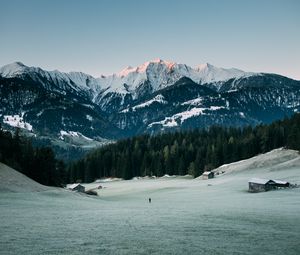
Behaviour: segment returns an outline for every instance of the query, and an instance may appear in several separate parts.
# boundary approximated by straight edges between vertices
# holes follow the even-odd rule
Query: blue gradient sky
[[[192,66],[207,62],[220,67],[234,67],[249,71],[258,71],[279,73],[300,80],[300,0],[234,0],[230,1],[214,0],[184,0],[180,1],[172,0],[84,0],[80,1],[62,0],[0,0],[0,66],[16,61],[20,61],[27,65],[38,66],[48,70],[58,69],[62,71],[82,71],[96,76],[117,72],[129,65],[135,66],[156,58],[184,63]]]

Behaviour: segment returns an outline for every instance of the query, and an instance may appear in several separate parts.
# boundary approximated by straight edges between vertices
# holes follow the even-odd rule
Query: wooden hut
[[[286,181],[278,180],[272,180],[275,182],[275,186],[279,188],[286,188],[290,187],[290,183]]]
[[[214,178],[214,173],[210,171],[205,171],[202,175],[202,179],[205,180]]]
[[[248,181],[249,185],[249,192],[262,192],[274,189],[276,188],[276,183],[272,180],[256,178],[253,178]]]
[[[84,193],[85,191],[85,187],[83,186],[79,183],[75,183],[68,186],[69,191],[70,190]]]

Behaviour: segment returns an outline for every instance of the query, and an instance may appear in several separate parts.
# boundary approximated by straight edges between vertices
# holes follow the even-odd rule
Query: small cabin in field
[[[286,181],[276,180],[272,180],[275,182],[275,186],[279,188],[286,188],[290,187],[290,183]]]
[[[275,182],[271,180],[265,179],[255,178],[253,178],[248,181],[249,185],[249,192],[261,192],[271,190],[275,188]]]
[[[202,175],[202,179],[205,180],[214,178],[214,173],[210,171],[205,171]]]
[[[286,181],[276,180],[272,180],[256,178],[253,178],[248,181],[249,185],[249,192],[260,192],[272,190],[280,188],[286,188],[290,187],[290,183]]]
[[[80,192],[84,193],[85,191],[85,187],[83,186],[79,183],[75,183],[69,186],[68,187],[69,190]]]

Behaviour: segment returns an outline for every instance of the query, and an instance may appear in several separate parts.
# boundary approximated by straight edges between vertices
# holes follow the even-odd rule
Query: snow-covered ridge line
[[[183,77],[189,78],[195,82],[201,84],[222,82],[234,78],[240,78],[244,76],[250,76],[255,74],[253,73],[245,72],[241,70],[233,68],[228,69],[216,67],[208,63],[200,65],[194,68],[187,65],[178,63],[165,61],[160,59],[155,59],[157,60],[149,61],[137,67],[127,67],[120,72],[100,79],[103,86],[112,90],[118,90],[118,92],[128,93],[128,91],[134,91],[146,81],[150,83],[154,91],[161,89],[174,84],[178,80]],[[128,85],[125,89],[124,84]]]
[[[38,67],[31,67],[27,66],[20,62],[14,62],[14,63],[6,65],[0,68],[0,75],[6,78],[22,77],[26,74],[34,80],[40,83],[44,83],[46,80],[60,87],[60,85],[64,84],[68,84],[69,87],[77,91],[84,90],[88,91],[92,89],[94,91],[100,91],[101,87],[97,80],[93,76],[80,72],[71,72],[67,73],[56,70],[52,71],[47,71],[42,69]]]
[[[106,94],[110,92],[115,92],[123,94],[131,93],[135,98],[136,94],[136,90],[146,82],[150,84],[153,92],[166,87],[172,85],[182,77],[187,77],[199,84],[211,83],[215,83],[228,80],[234,78],[240,78],[244,76],[250,76],[255,74],[232,68],[229,69],[219,68],[209,64],[203,64],[193,68],[187,65],[178,63],[165,61],[160,59],[155,60],[146,62],[140,66],[134,67],[128,67],[118,73],[106,76],[100,76],[98,79],[92,76],[81,72],[72,72],[66,73],[55,70],[53,71],[47,71],[37,67],[29,67],[20,62],[16,62],[2,67],[0,69],[0,75],[7,78],[16,77],[26,74],[30,76],[34,79],[37,79],[36,74],[55,83],[63,82],[67,84],[75,90],[81,89],[92,92],[94,96],[102,92]]]

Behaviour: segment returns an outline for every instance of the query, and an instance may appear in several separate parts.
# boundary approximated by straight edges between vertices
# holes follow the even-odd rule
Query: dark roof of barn
[[[253,178],[248,181],[250,183],[262,184],[264,185],[268,183],[276,183],[272,180],[266,179],[257,178]]]

